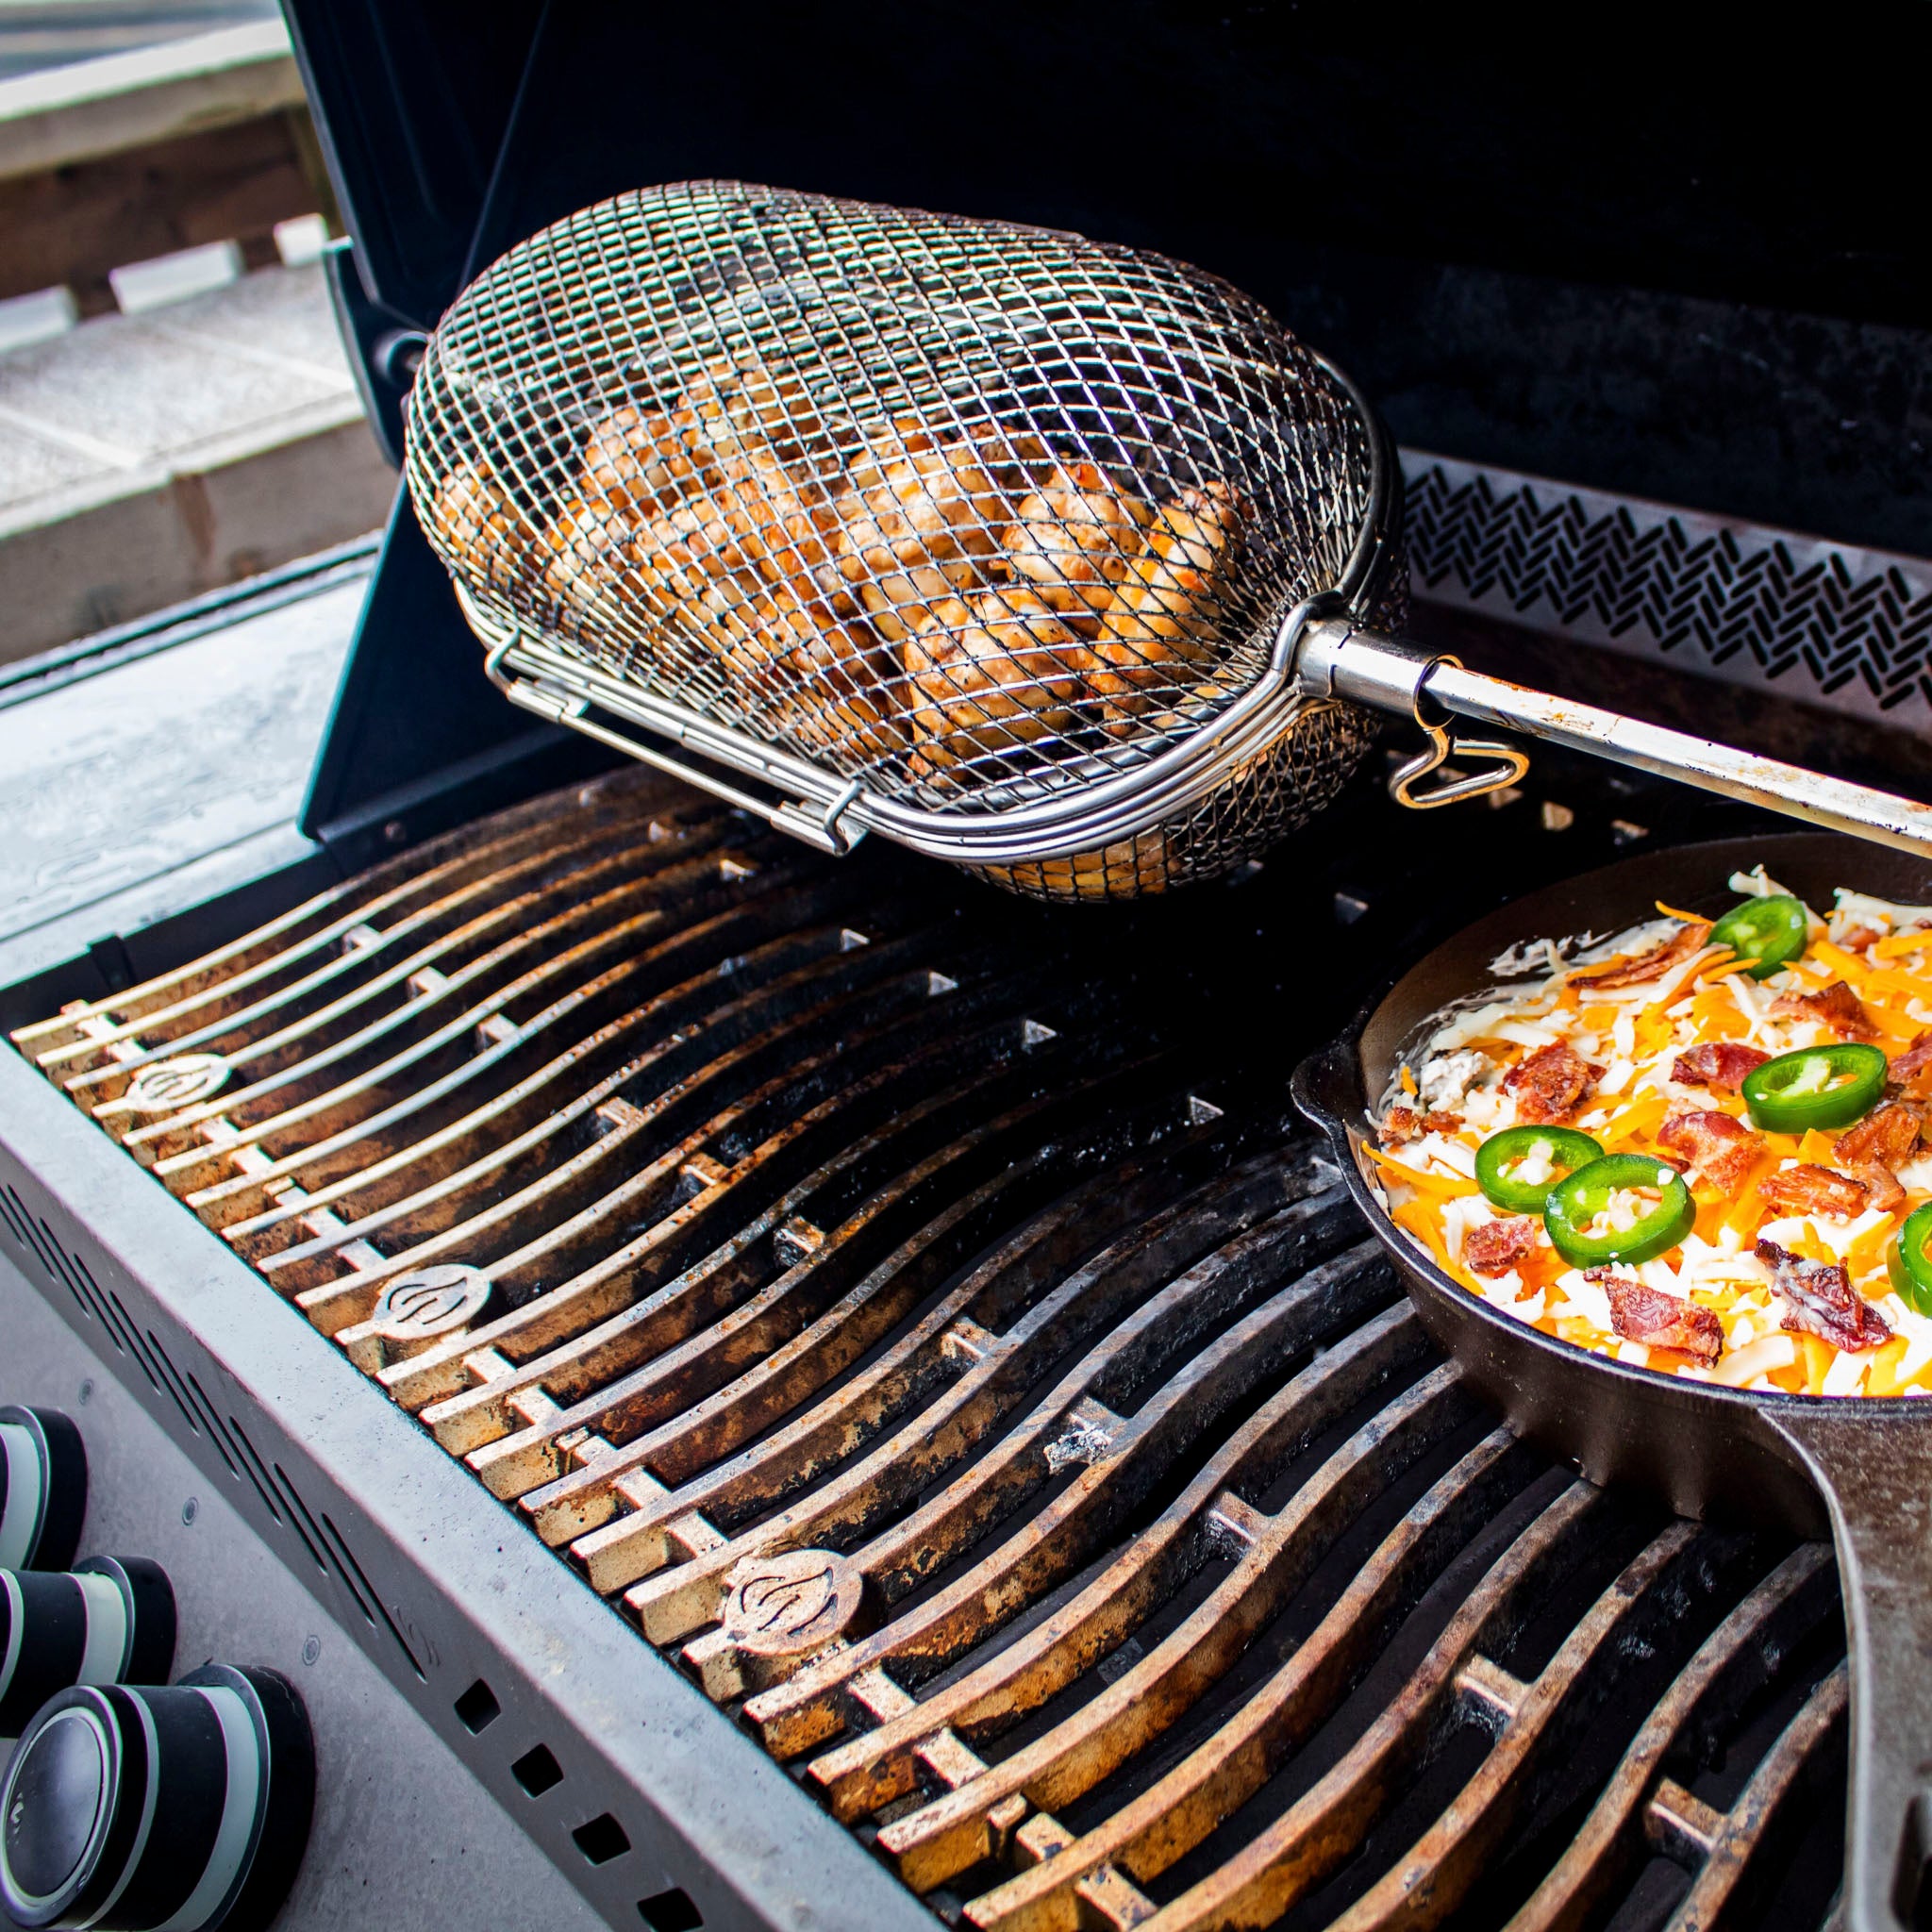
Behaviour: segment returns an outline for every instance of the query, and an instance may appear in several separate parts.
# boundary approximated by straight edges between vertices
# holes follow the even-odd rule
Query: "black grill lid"
[[[1517,44],[1412,37],[1359,8],[1131,0],[1100,11],[1069,0],[868,0],[828,10],[747,0],[727,9],[456,4],[456,0],[285,0],[354,248],[332,264],[379,424],[394,436],[396,331],[426,329],[475,270],[541,225],[621,188],[722,175],[1044,224],[1164,250],[1230,276],[1357,374],[1407,444],[1914,555],[1932,553],[1932,289],[1912,260],[1920,223],[1917,91],[1932,52],[1932,12],[1901,0],[1855,0],[1823,49],[1747,31],[1717,6],[1620,10],[1587,45],[1547,33]],[[351,866],[482,807],[558,781],[570,758],[488,688],[477,650],[405,508],[388,541],[303,822]]]

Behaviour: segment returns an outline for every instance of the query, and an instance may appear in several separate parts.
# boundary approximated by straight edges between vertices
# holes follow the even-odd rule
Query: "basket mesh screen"
[[[724,182],[629,192],[575,214],[511,250],[464,292],[437,331],[410,395],[408,480],[430,541],[484,608],[626,681],[923,809],[989,809],[1136,764],[1192,730],[1256,677],[1285,611],[1340,581],[1369,508],[1369,434],[1344,387],[1260,308],[1224,282],[1163,258],[1061,235]],[[1119,848],[999,874],[1007,883],[1057,897],[1140,892],[1230,864],[1324,803],[1367,740],[1354,713],[1311,706],[1230,790]]]

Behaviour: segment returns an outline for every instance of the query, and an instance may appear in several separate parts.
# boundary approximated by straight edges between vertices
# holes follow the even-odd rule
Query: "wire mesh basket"
[[[512,249],[465,291],[434,335],[409,397],[407,475],[420,521],[452,575],[496,677],[522,703],[704,781],[833,850],[871,828],[1046,898],[1127,897],[1225,872],[1307,818],[1332,796],[1365,751],[1375,725],[1359,708],[1296,689],[1283,642],[1309,610],[1399,622],[1398,479],[1375,420],[1341,375],[1227,283],[1164,258],[1064,234],[712,181],[632,192],[579,212]],[[667,756],[666,741],[763,787],[752,793]]]

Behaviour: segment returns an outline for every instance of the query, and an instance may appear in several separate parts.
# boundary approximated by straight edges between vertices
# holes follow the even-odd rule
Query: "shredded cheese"
[[[1392,1218],[1441,1267],[1492,1307],[1564,1341],[1635,1366],[1726,1386],[1851,1396],[1932,1394],[1932,1325],[1890,1291],[1886,1257],[1905,1215],[1932,1198],[1932,1138],[1895,1167],[1902,1205],[1836,1151],[1842,1130],[1782,1134],[1756,1130],[1736,1085],[1676,1074],[1683,1057],[1698,1046],[1736,1043],[1773,1057],[1838,1040],[1815,1008],[1776,1010],[1783,996],[1845,983],[1885,1051],[1896,1055],[1932,1026],[1932,908],[1900,906],[1840,889],[1829,923],[1808,908],[1805,954],[1759,981],[1728,947],[1706,945],[1654,979],[1606,988],[1578,974],[1635,959],[1669,942],[1695,916],[1659,904],[1659,917],[1604,941],[1541,941],[1507,956],[1515,973],[1547,972],[1490,991],[1446,1014],[1411,1068],[1403,1064],[1386,1104],[1457,1115],[1458,1121],[1368,1151]],[[1723,1350],[1691,1324],[1701,1354],[1645,1340],[1643,1297],[1624,1296],[1636,1332],[1620,1332],[1608,1288],[1563,1261],[1540,1225],[1526,1255],[1491,1277],[1471,1267],[1471,1234],[1511,1213],[1489,1203],[1474,1179],[1476,1151],[1489,1135],[1524,1123],[1523,1095],[1504,1081],[1529,1056],[1560,1043],[1593,1069],[1584,1098],[1558,1122],[1592,1135],[1607,1153],[1654,1156],[1682,1167],[1699,1208],[1694,1231],[1671,1252],[1613,1274],[1717,1318]],[[1757,1251],[1761,1241],[1843,1274],[1847,1288],[1875,1310],[1890,1333],[1878,1347],[1842,1351],[1814,1332],[1818,1317],[1786,1327],[1793,1307]],[[1825,1168],[1866,1191],[1862,1207],[1841,1213],[1824,1204],[1797,1212],[1765,1207],[1763,1182],[1795,1168]],[[1696,1136],[1663,1138],[1671,1122],[1710,1111],[1731,1116],[1753,1137],[1721,1188],[1697,1164]],[[1612,1194],[1591,1231],[1607,1237],[1633,1225],[1656,1206],[1652,1192]],[[1736,892],[1765,897],[1786,891],[1758,868],[1730,879]],[[1536,1152],[1511,1171],[1519,1184],[1539,1186],[1557,1170]]]

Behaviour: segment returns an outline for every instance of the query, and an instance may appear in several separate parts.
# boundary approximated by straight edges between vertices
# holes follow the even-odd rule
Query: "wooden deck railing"
[[[114,308],[110,271],[195,245],[233,241],[248,269],[277,259],[273,229],[281,222],[319,211],[338,229],[333,202],[285,27],[272,20],[0,81],[0,299],[65,285],[82,316]]]

